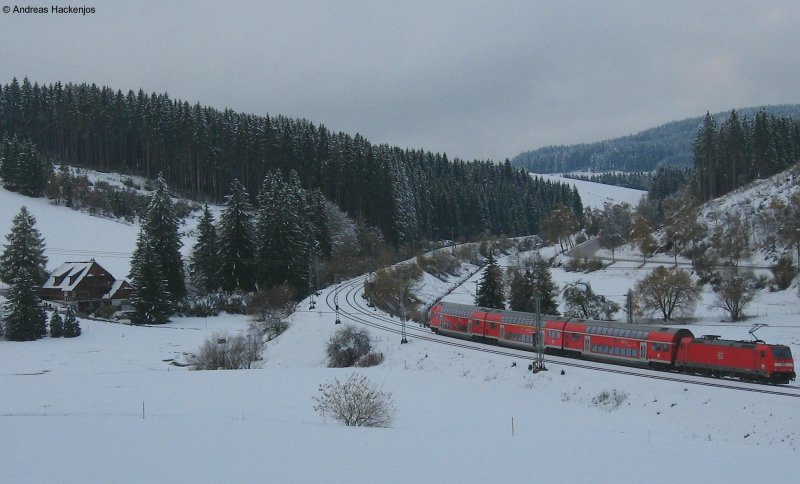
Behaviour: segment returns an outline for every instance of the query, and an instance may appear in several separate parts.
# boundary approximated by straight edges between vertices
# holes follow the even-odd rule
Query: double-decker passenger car
[[[790,349],[786,346],[752,342],[721,340],[716,337],[695,338],[691,331],[685,328],[661,325],[635,325],[603,321],[578,320],[542,315],[542,333],[537,336],[535,315],[523,312],[499,310],[453,303],[439,302],[431,309],[430,326],[433,332],[490,343],[525,349],[534,349],[540,338],[547,353],[587,358],[617,363],[683,371],[715,376],[728,376],[777,383],[787,383],[796,377]]]

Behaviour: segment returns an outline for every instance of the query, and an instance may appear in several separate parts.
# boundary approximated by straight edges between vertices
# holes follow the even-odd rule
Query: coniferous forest
[[[568,146],[548,146],[519,154],[512,159],[512,165],[525,168],[536,173],[563,173],[581,171],[603,172],[612,171],[652,171],[663,166],[672,166],[680,168],[690,168],[693,164],[693,149],[692,142],[695,138],[698,128],[703,122],[704,117],[695,117],[684,120],[675,121],[628,136],[591,143],[585,143]],[[767,116],[800,118],[800,104],[767,106],[762,108],[747,108],[737,110],[740,120],[744,118],[754,119],[760,111],[766,112]],[[719,124],[725,122],[729,116],[729,112],[712,114]]]
[[[735,111],[719,126],[711,114],[707,113],[698,131],[693,144],[694,156],[694,190],[700,202],[719,197],[755,179],[767,178],[800,162],[800,122],[788,117],[780,117],[768,114],[765,110],[759,110],[752,120],[741,116]]]
[[[581,218],[582,207],[578,192],[566,185],[533,179],[523,170],[512,168],[509,162],[500,165],[487,161],[467,162],[436,153],[373,144],[360,135],[336,133],[306,120],[277,116],[245,114],[171,99],[168,94],[147,94],[142,90],[124,92],[90,84],[32,84],[26,79],[0,86],[0,138],[27,140],[56,162],[103,171],[113,171],[155,178],[160,172],[173,191],[194,199],[222,201],[237,178],[248,194],[256,194],[267,173],[296,171],[305,190],[319,190],[351,216],[381,230],[388,241],[398,246],[436,238],[468,238],[484,232],[513,236],[538,232],[539,220],[558,204],[567,205]]]

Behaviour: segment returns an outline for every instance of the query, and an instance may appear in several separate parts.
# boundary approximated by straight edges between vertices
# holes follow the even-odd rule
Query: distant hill
[[[522,153],[513,158],[511,162],[513,166],[522,167],[536,173],[560,173],[576,171],[649,171],[665,165],[688,167],[692,165],[692,144],[703,117],[700,116],[679,121],[675,121],[631,135],[604,141],[567,146],[549,146]],[[800,104],[762,107],[770,114],[800,118]],[[742,116],[751,119],[761,107],[735,109]],[[714,114],[718,126],[728,118],[730,111]]]

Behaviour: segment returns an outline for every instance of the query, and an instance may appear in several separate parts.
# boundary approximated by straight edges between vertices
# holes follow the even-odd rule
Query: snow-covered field
[[[392,429],[347,428],[321,418],[312,410],[318,385],[353,372],[325,368],[324,346],[336,327],[323,293],[313,311],[303,302],[288,331],[268,345],[261,370],[196,372],[175,366],[215,331],[244,331],[248,322],[245,317],[179,318],[162,327],[139,327],[85,320],[80,338],[16,343],[0,341],[0,452],[0,483],[67,482],[343,482],[587,482],[795,482],[800,444],[799,399],[613,375],[551,364],[550,371],[534,375],[526,370],[529,354],[509,357],[450,347],[410,336],[410,344],[400,346],[398,335],[371,330],[375,345],[387,358],[380,367],[357,370],[391,393],[399,413]],[[0,228],[5,234],[22,202],[34,213],[48,246],[95,251],[132,252],[137,228],[0,191]],[[761,294],[749,312],[774,326],[758,332],[765,340],[792,344],[795,356],[800,353],[800,310],[796,287],[781,293]],[[617,301],[647,270],[636,263],[620,263],[605,271],[588,275],[553,271],[559,285],[580,276]],[[721,314],[702,305],[693,331],[744,338],[752,321],[739,325],[719,324]],[[424,292],[429,300],[452,285],[427,277]],[[468,281],[448,297],[470,303],[475,285]],[[127,273],[126,259],[107,259],[114,275]],[[340,297],[344,322],[353,322],[348,301]],[[618,405],[600,402],[603,392],[619,395]],[[61,262],[50,252],[51,268]]]
[[[645,191],[622,187],[613,186],[581,180],[570,179],[559,175],[531,173],[531,176],[555,182],[559,182],[574,186],[577,188],[585,208],[590,208],[602,209],[605,203],[619,203],[626,202],[634,207],[647,192]]]

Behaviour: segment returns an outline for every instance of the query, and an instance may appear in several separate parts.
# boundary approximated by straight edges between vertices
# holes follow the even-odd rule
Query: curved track
[[[750,384],[726,380],[710,380],[697,376],[679,376],[671,373],[652,370],[611,365],[559,357],[548,355],[545,362],[564,366],[673,382],[790,397],[800,398],[800,386],[783,386],[777,387],[760,384]],[[335,311],[338,305],[340,315],[349,320],[389,333],[402,334],[402,322],[381,312],[369,308],[363,298],[363,282],[367,276],[361,276],[345,282],[326,294],[325,301],[329,308]],[[412,338],[463,349],[511,357],[532,358],[531,354],[522,350],[485,345],[465,340],[436,335],[426,328],[421,327],[416,323],[406,324],[406,336]]]

